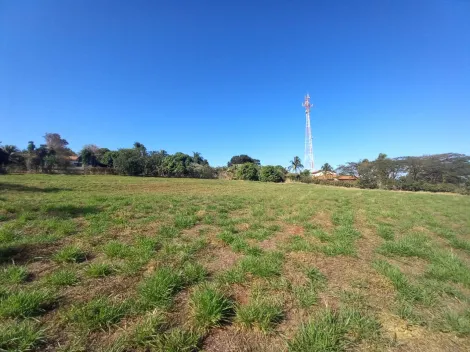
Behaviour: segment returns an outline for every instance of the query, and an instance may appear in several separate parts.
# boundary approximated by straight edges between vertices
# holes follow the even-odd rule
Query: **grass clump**
[[[430,305],[434,302],[435,298],[434,294],[423,286],[422,285],[412,284],[404,274],[398,268],[387,262],[382,260],[378,260],[373,263],[374,268],[380,273],[387,277],[390,280],[402,299],[410,303],[421,303],[426,305]]]
[[[66,314],[66,319],[71,322],[77,325],[82,329],[88,331],[93,331],[107,327],[107,328],[119,322],[126,314],[128,310],[126,304],[113,302],[108,298],[102,297],[98,297],[86,303],[79,304],[72,307]]]
[[[466,309],[465,311],[461,312],[450,311],[445,314],[442,330],[447,331],[451,331],[455,332],[460,336],[466,336],[470,335],[470,309]]]
[[[442,281],[451,281],[456,283],[460,283],[470,288],[470,268],[456,255],[452,253],[448,252],[442,252],[434,256],[432,262],[429,267],[425,274],[427,277]]]
[[[283,319],[283,310],[281,304],[257,298],[248,304],[238,307],[236,314],[236,321],[241,325],[248,328],[257,328],[265,332],[270,330]]]
[[[378,252],[385,255],[390,256],[397,255],[395,256],[410,257],[417,257],[425,259],[429,259],[432,249],[429,243],[429,239],[425,235],[419,234],[413,234],[415,235],[410,235],[393,242],[386,242],[381,246],[379,247]]]
[[[328,243],[321,248],[322,252],[329,256],[346,255],[355,255],[356,253],[355,242],[361,235],[356,229],[351,226],[338,226],[335,230],[333,235],[328,238]]]
[[[390,226],[383,224],[379,224],[377,228],[377,234],[384,239],[388,241],[390,241],[394,240],[394,234],[393,230]]]
[[[150,277],[144,280],[139,287],[138,291],[143,304],[147,307],[157,308],[158,307],[167,307],[171,304],[173,297],[183,286],[184,280],[181,274],[170,268],[164,267],[159,269]]]
[[[159,312],[156,312],[151,315],[144,318],[144,320],[137,325],[134,330],[131,337],[132,344],[142,347],[149,348],[155,347],[158,340],[166,329],[166,322],[165,318],[163,314]]]
[[[279,275],[281,274],[282,266],[284,261],[284,257],[282,253],[278,252],[268,252],[268,253],[258,256],[249,255],[242,259],[240,263],[241,269],[245,272],[251,273],[252,275],[266,278]]]
[[[117,258],[122,259],[126,258],[131,255],[131,250],[132,248],[128,245],[116,240],[113,240],[109,242],[104,246],[103,250],[106,256],[110,258]]]
[[[70,245],[72,246],[67,246],[56,252],[54,256],[53,255],[53,260],[59,263],[73,263],[82,262],[86,260],[86,252],[85,252],[80,248],[76,246]]]
[[[193,215],[180,214],[175,217],[174,224],[174,226],[178,229],[188,229],[194,226],[197,222],[197,216]]]
[[[195,327],[204,330],[227,321],[232,314],[234,306],[232,301],[216,288],[205,285],[197,288],[191,295],[189,302]]]
[[[87,268],[85,272],[87,276],[94,278],[105,277],[110,275],[114,273],[114,269],[110,264],[104,263],[91,263]]]
[[[53,295],[50,291],[38,290],[32,290],[30,291],[22,290],[7,292],[0,300],[0,317],[28,317],[40,315],[46,311],[52,304],[55,297]]]
[[[180,328],[175,328],[165,332],[162,336],[155,341],[155,351],[170,352],[190,352],[198,350],[198,345],[201,338],[198,334],[192,331],[187,330]]]
[[[380,326],[374,319],[364,316],[356,310],[342,308],[338,311],[327,309],[321,312],[311,321],[303,325],[291,341],[289,341],[289,351],[293,352],[316,351],[327,351],[331,352],[342,351],[358,343],[363,339],[374,338],[379,330]]]
[[[52,285],[57,286],[71,286],[76,284],[80,281],[75,271],[66,269],[61,269],[51,274],[50,274],[46,281]]]
[[[23,352],[30,351],[35,349],[44,342],[44,330],[40,329],[39,324],[33,321],[25,320],[20,322],[16,321],[9,321],[0,323],[0,351],[10,351]]]
[[[23,266],[11,265],[0,270],[0,284],[6,285],[7,284],[18,284],[22,283],[26,281],[29,275],[27,268]]]
[[[182,274],[184,281],[186,285],[190,285],[201,282],[202,281],[208,276],[208,272],[207,271],[202,265],[198,263],[186,262],[183,267],[182,272]]]

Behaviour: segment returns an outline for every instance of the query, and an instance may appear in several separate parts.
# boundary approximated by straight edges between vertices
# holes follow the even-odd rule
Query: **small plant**
[[[186,330],[179,328],[175,328],[168,331],[163,334],[156,340],[154,346],[156,351],[174,352],[178,351],[185,352],[196,351],[199,341],[201,337],[194,332]]]
[[[431,256],[432,252],[432,248],[430,247],[429,240],[426,236],[418,234],[407,236],[393,242],[390,241],[386,242],[378,249],[379,253],[390,256],[395,255],[405,257],[413,257],[413,256],[425,259],[427,259]]]
[[[173,238],[177,236],[179,231],[176,227],[172,226],[163,226],[159,229],[158,234],[159,236],[163,238]]]
[[[47,282],[55,286],[71,286],[76,284],[79,282],[79,278],[73,270],[63,269],[61,269],[53,273],[47,278]]]
[[[25,282],[27,279],[29,274],[27,268],[23,266],[11,265],[10,265],[0,271],[0,284],[19,284]]]
[[[236,314],[236,321],[240,324],[245,327],[251,328],[255,327],[263,331],[271,330],[274,326],[282,320],[283,316],[283,312],[282,305],[274,302],[271,302],[257,298],[250,303],[239,307]]]
[[[107,327],[108,328],[112,325],[118,323],[126,314],[128,309],[126,304],[113,302],[108,298],[102,297],[98,297],[86,303],[79,304],[72,307],[66,314],[66,319],[77,325],[84,330],[89,331],[93,331],[98,329]]]
[[[187,229],[193,227],[197,222],[197,216],[195,215],[190,215],[180,214],[175,217],[174,224],[177,229]]]
[[[470,309],[458,313],[453,311],[450,311],[445,314],[445,320],[443,326],[443,330],[448,331],[452,331],[456,332],[460,336],[466,336],[470,335]]]
[[[133,331],[131,339],[133,343],[138,346],[151,348],[155,346],[158,342],[165,330],[167,325],[163,314],[155,311],[152,315],[145,317],[143,321],[138,324]]]
[[[8,321],[0,323],[0,351],[11,351],[24,352],[36,349],[44,340],[44,331],[38,327],[40,326],[35,322],[27,320],[22,321]]]
[[[0,302],[0,317],[27,317],[39,315],[45,312],[52,304],[54,297],[50,291],[36,290],[29,291],[21,290],[12,292],[8,292],[4,298]]]
[[[377,234],[384,239],[388,241],[390,241],[394,239],[394,235],[393,231],[391,227],[384,224],[380,224],[377,228]]]
[[[323,286],[326,282],[327,280],[325,276],[316,268],[309,268],[311,269],[307,270],[306,274],[310,281],[314,286]]]
[[[280,275],[282,269],[282,265],[284,260],[282,253],[278,252],[269,252],[263,255],[259,256],[249,255],[241,260],[240,265],[243,271],[251,273],[253,275],[266,278],[278,275]]]
[[[113,267],[111,265],[104,263],[93,263],[88,266],[86,270],[86,274],[91,277],[97,278],[100,277],[104,277],[112,274],[114,271]]]
[[[427,305],[431,305],[435,301],[435,296],[433,292],[428,290],[423,286],[411,283],[403,273],[396,267],[383,260],[378,260],[373,263],[374,268],[379,272],[389,278],[391,282],[398,292],[402,299],[410,303],[414,303],[419,302]]]
[[[296,286],[292,288],[293,292],[299,303],[301,307],[307,308],[317,303],[318,299],[318,295],[316,290],[312,285],[309,285],[305,286]]]
[[[313,320],[303,325],[294,337],[289,343],[289,351],[293,352],[316,351],[320,351],[339,352],[345,350],[348,345],[352,343],[357,343],[364,339],[376,337],[380,326],[375,320],[361,314],[358,311],[350,309],[341,309],[337,312],[330,309],[326,309],[318,314]]]
[[[82,262],[86,260],[86,254],[81,248],[71,245],[73,246],[68,246],[63,248],[57,252],[56,253],[53,257],[54,261],[58,262],[59,263],[75,263]]]
[[[228,320],[233,311],[233,302],[217,289],[207,286],[203,286],[197,288],[192,294],[189,301],[195,326],[201,329],[206,329],[220,324]]]
[[[201,282],[202,281],[206,278],[208,274],[206,269],[200,264],[198,263],[194,263],[188,262],[183,266],[183,270],[182,274],[186,285],[190,285]]]
[[[166,307],[170,304],[175,293],[181,289],[184,281],[180,273],[176,272],[170,268],[164,267],[157,270],[154,275],[144,280],[139,288],[139,293],[143,303],[145,306],[154,308],[161,307]]]
[[[116,258],[123,259],[129,256],[132,249],[132,247],[121,242],[116,240],[112,240],[105,245],[103,250],[104,250],[105,255],[109,257],[110,258]]]

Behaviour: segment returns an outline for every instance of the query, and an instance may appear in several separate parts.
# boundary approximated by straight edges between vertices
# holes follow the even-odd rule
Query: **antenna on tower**
[[[310,97],[308,93],[305,97],[302,105],[305,109],[306,119],[305,145],[304,164],[306,169],[310,169],[310,171],[314,172],[314,165],[313,148],[311,128],[310,119],[310,109],[313,105],[310,102]]]

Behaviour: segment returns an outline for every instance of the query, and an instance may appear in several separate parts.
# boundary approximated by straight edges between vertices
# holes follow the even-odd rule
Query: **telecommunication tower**
[[[314,163],[313,148],[311,128],[310,119],[310,108],[313,106],[310,103],[310,99],[309,94],[307,94],[302,105],[305,109],[306,119],[305,145],[304,164],[305,168],[313,172],[314,170]]]

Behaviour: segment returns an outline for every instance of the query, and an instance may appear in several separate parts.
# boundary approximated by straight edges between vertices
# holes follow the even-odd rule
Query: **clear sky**
[[[260,159],[263,164],[287,164],[295,155],[304,156],[305,117],[301,102],[308,91],[315,106],[312,112],[313,145],[317,169],[324,161],[334,165],[363,158],[375,158],[381,151],[392,157],[447,152],[470,153],[470,0],[271,1],[171,0],[166,1],[68,0],[0,0],[0,142],[25,148],[29,139],[42,144],[45,132],[59,132],[76,152],[89,143],[112,149],[131,146],[137,140],[151,150],[164,149],[171,153],[199,151],[214,165],[224,165],[233,155],[244,154]]]

